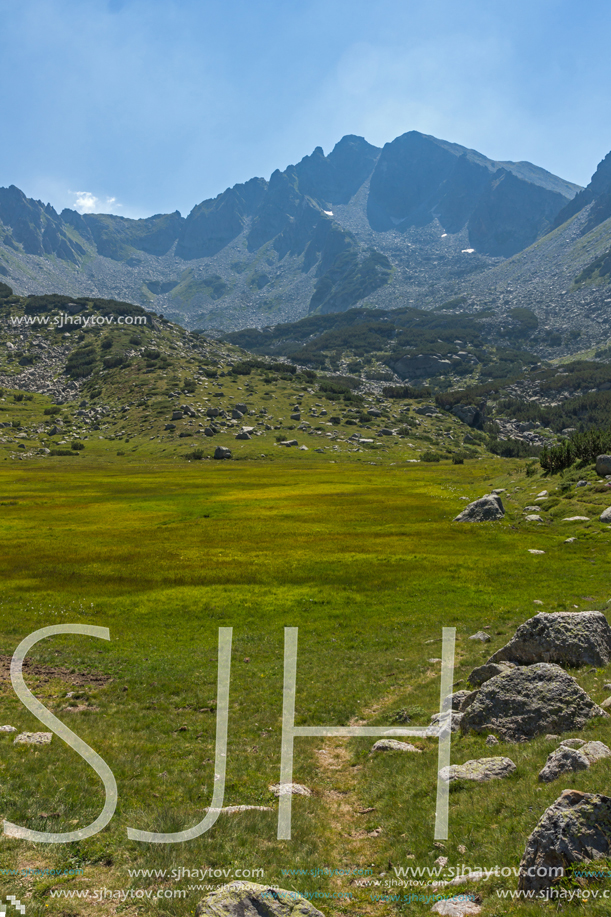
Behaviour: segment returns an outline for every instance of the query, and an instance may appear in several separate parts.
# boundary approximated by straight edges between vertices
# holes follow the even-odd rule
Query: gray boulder
[[[409,743],[399,741],[389,738],[384,738],[377,741],[372,747],[372,751],[396,751],[417,753],[421,753],[421,750]]]
[[[493,779],[498,779],[508,776],[516,770],[516,764],[508,757],[490,757],[468,761],[461,765],[452,765],[443,768],[438,772],[441,778],[450,782],[461,779],[479,782],[486,782]]]
[[[217,446],[214,455],[214,459],[222,460],[223,459],[231,459],[232,455],[231,450],[225,447],[221,446]]]
[[[451,708],[453,711],[462,712],[472,703],[476,696],[476,692],[467,690],[461,690],[450,695],[451,703]]]
[[[35,733],[25,732],[18,735],[14,740],[13,744],[24,744],[41,745],[48,744],[52,741],[53,733],[47,733],[39,732]]]
[[[611,474],[611,455],[603,454],[596,457],[596,472],[599,476],[603,476]]]
[[[509,670],[514,667],[514,663],[488,663],[474,669],[469,675],[467,680],[469,684],[478,687],[490,679]]]
[[[308,900],[296,892],[250,882],[236,881],[216,889],[200,902],[196,910],[196,917],[325,917]]]
[[[522,666],[540,662],[549,662],[572,667],[591,665],[598,667],[606,666],[611,658],[611,628],[604,614],[598,611],[577,612],[540,613],[520,626],[511,641],[490,657],[489,663],[513,662]]]
[[[518,889],[538,893],[551,886],[553,882],[564,874],[564,870],[572,864],[607,858],[611,855],[611,798],[598,794],[589,794],[574,790],[564,790],[560,796],[545,812],[529,838],[521,862]]]
[[[492,521],[504,518],[505,512],[500,496],[496,494],[491,493],[471,503],[460,513],[455,517],[454,521],[463,522],[475,522]]]
[[[608,507],[600,514],[599,519],[602,522],[607,524],[611,523],[611,506]]]
[[[561,746],[549,755],[545,765],[538,775],[539,782],[549,783],[555,780],[563,774],[584,770],[588,769],[590,765],[589,761],[581,751],[575,748]]]
[[[491,638],[485,631],[479,631],[468,638],[471,640],[476,640],[480,642],[485,643],[490,642]]]
[[[479,690],[473,702],[461,717],[461,731],[466,732],[485,733],[494,732],[507,741],[518,742],[527,740],[541,734],[571,732],[581,729],[593,717],[607,715],[587,694],[567,672],[557,665],[545,663],[539,663],[529,666],[517,666],[486,681]]]
[[[251,440],[251,435],[247,432],[243,431],[239,433],[238,433],[235,438],[237,440]]]

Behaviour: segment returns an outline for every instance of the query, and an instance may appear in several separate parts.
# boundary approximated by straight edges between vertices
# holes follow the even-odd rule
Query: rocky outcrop
[[[611,473],[611,455],[602,454],[596,457],[596,473],[601,476],[604,476]]]
[[[545,812],[529,838],[520,864],[519,889],[537,893],[549,888],[571,865],[606,858],[611,855],[611,798],[598,794],[591,794],[566,789],[561,795]]]
[[[305,898],[296,892],[254,883],[236,881],[216,889],[198,904],[195,917],[324,917],[324,915]]]
[[[598,761],[611,757],[611,751],[603,742],[593,741],[588,743],[582,742],[580,747],[572,747],[565,742],[557,749],[549,755],[545,765],[539,774],[539,781],[547,783],[551,782],[563,774],[587,769]]]
[[[471,503],[460,513],[455,517],[454,521],[459,522],[475,522],[492,521],[504,518],[505,512],[500,496],[497,494],[491,493]]]
[[[486,681],[478,692],[475,699],[462,716],[460,729],[466,733],[471,732],[482,733],[495,732],[507,741],[518,742],[530,739],[537,735],[573,731],[583,728],[590,718],[607,715],[560,666],[546,663],[538,663],[530,666],[517,666]]]
[[[478,667],[471,672],[467,680],[469,684],[478,687],[490,679],[498,675],[508,671],[513,667],[514,663],[488,663]]]
[[[491,656],[488,663],[512,662],[519,665],[528,665],[539,662],[549,662],[571,667],[590,665],[598,667],[606,666],[611,658],[611,628],[604,614],[598,611],[574,612],[540,613],[520,626],[509,643]]]

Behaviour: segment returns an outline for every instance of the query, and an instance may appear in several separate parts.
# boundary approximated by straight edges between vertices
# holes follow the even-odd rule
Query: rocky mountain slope
[[[137,220],[65,210],[59,215],[50,205],[29,199],[14,186],[0,189],[0,273],[18,293],[58,292],[71,296],[111,297],[153,307],[186,326],[232,330],[346,310],[360,303],[389,308],[412,302],[426,307],[449,298],[459,290],[473,288],[475,278],[543,237],[581,189],[529,163],[497,162],[464,147],[411,131],[378,149],[355,135],[344,137],[327,157],[319,147],[296,165],[274,172],[269,181],[256,177],[196,206],[185,219],[178,212]]]

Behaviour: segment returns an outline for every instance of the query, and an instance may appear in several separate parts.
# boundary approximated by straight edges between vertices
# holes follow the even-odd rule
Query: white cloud
[[[79,192],[73,192],[76,198],[74,206],[76,210],[80,213],[108,212],[109,208],[118,208],[122,206],[117,203],[116,197],[107,197],[103,201],[90,192],[86,191]]]

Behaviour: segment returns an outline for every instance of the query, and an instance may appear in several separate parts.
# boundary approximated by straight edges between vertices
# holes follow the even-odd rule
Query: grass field
[[[517,625],[538,611],[607,607],[610,537],[591,507],[607,505],[602,487],[556,493],[556,483],[524,475],[525,463],[491,458],[460,464],[359,464],[281,450],[275,462],[116,463],[43,461],[5,465],[0,472],[1,721],[25,732],[44,728],[18,703],[7,677],[7,662],[21,638],[49,624],[80,623],[109,627],[110,643],[83,636],[53,637],[38,645],[26,681],[38,697],[106,760],[117,779],[119,798],[113,822],[93,838],[63,846],[4,839],[0,847],[0,891],[23,899],[31,915],[192,914],[209,884],[263,869],[256,879],[307,894],[325,914],[429,914],[432,902],[375,900],[396,877],[393,867],[431,867],[441,854],[452,865],[517,867],[528,835],[544,810],[567,787],[605,793],[611,771],[607,762],[546,787],[535,779],[552,747],[543,740],[488,750],[482,737],[453,737],[452,762],[505,753],[519,766],[511,778],[491,784],[453,785],[450,796],[450,836],[443,846],[434,843],[437,741],[414,739],[422,755],[369,754],[374,739],[296,739],[294,780],[311,788],[313,796],[293,798],[293,839],[277,841],[277,801],[267,787],[279,782],[284,626],[299,627],[297,723],[302,725],[395,724],[406,711],[413,725],[424,725],[438,708],[441,628],[457,627],[457,684],[508,639]],[[55,735],[50,746],[14,746],[11,735],[0,735],[0,813],[11,822],[44,831],[67,831],[91,823],[103,807],[104,791],[94,771]],[[221,816],[207,834],[178,846],[128,841],[127,828],[176,832],[200,822],[213,789],[218,627],[234,628],[225,804],[270,806],[272,810]],[[501,523],[451,524],[462,506],[496,486],[506,488],[507,515]],[[516,878],[496,878],[478,887],[485,917],[541,913],[541,906],[500,901],[496,890],[517,887]],[[598,703],[607,696],[604,671],[581,671],[576,677]],[[544,486],[551,494],[542,504],[546,524],[524,523],[522,510]],[[587,735],[611,743],[611,725],[595,720]],[[209,868],[226,871],[222,878],[178,876],[178,871]],[[492,642],[484,647],[467,637],[489,624]],[[592,523],[561,522],[586,508]],[[57,899],[57,892],[88,891],[89,897]],[[423,893],[417,886],[390,889],[396,895]],[[607,914],[602,902],[588,904],[589,914]],[[166,870],[166,875],[129,875],[136,870]]]

